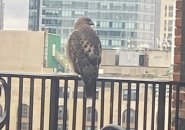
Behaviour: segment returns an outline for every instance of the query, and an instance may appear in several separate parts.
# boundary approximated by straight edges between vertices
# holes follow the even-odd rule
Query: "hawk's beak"
[[[90,20],[90,25],[94,25],[95,24],[91,21]]]

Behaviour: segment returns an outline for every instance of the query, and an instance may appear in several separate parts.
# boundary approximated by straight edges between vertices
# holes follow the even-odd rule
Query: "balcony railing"
[[[83,94],[83,85],[81,80],[78,76],[62,75],[54,75],[22,74],[0,73],[0,129],[5,130],[61,130],[98,130],[108,124],[116,124],[121,126],[125,130],[177,130],[181,130],[183,123],[179,115],[181,106],[183,107],[181,100],[182,96],[180,90],[184,90],[185,83],[169,81],[168,82],[160,81],[155,81],[133,80],[119,78],[101,77],[98,79],[97,84],[96,98],[87,100]]]

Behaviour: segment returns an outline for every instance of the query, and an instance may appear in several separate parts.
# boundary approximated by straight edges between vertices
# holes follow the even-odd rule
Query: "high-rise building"
[[[177,0],[161,0],[161,10],[164,10],[162,11],[161,12],[161,22],[160,31],[160,35],[159,39],[160,45],[165,46],[172,48],[174,43],[175,27],[175,1]]]
[[[161,4],[156,4],[159,0],[153,1],[155,0],[104,0],[103,2],[100,0],[95,0],[91,1],[81,0],[46,0],[41,1],[39,0],[30,0],[29,13],[29,30],[44,30],[46,27],[50,33],[55,33],[61,35],[64,42],[68,36],[73,29],[74,21],[81,16],[87,16],[93,19],[95,23],[94,27],[97,31],[97,33],[100,37],[102,44],[103,48],[113,48],[117,47],[126,48],[133,48],[140,47],[155,48],[155,34],[159,34],[160,29],[156,30],[155,28],[155,24],[157,20],[158,22],[160,17],[156,17],[157,7]]]
[[[0,0],[0,30],[3,29],[4,19],[4,5],[3,0]]]
[[[40,3],[41,5],[41,0],[29,0],[29,22],[28,29],[31,30],[36,31],[40,30],[39,27],[40,23],[39,25],[40,17],[40,11],[41,7]]]
[[[171,58],[171,63],[173,66],[174,62],[174,48],[175,40],[174,42],[175,36],[175,18],[176,14],[175,10],[176,4],[176,0],[161,0],[160,10],[160,31],[159,35],[156,36],[156,45],[161,49],[170,50],[172,55]]]

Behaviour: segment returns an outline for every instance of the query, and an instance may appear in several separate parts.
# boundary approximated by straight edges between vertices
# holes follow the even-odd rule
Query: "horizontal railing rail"
[[[121,126],[125,130],[172,130],[170,129],[180,130],[180,127],[183,127],[183,121],[179,114],[180,108],[183,107],[181,93],[184,89],[185,83],[181,82],[167,81],[156,81],[118,78],[103,77],[99,77],[97,81],[96,97],[92,99],[86,98],[83,93],[84,89],[83,84],[80,77],[75,75],[65,75],[43,74],[35,74],[27,73],[23,74],[17,73],[0,73],[0,77],[2,82],[0,101],[0,105],[2,106],[2,113],[0,110],[0,129],[35,130],[37,129],[42,130],[80,130],[78,129],[87,130],[97,130],[108,124],[116,124]]]

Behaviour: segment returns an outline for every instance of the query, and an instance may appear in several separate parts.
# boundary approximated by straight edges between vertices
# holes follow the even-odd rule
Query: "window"
[[[86,110],[86,120],[87,122],[91,122],[92,111],[92,107],[88,107]],[[98,113],[96,109],[95,110],[95,122],[99,121],[98,120]]]
[[[168,36],[169,39],[172,38],[172,33],[169,33]]]
[[[77,95],[77,98],[83,98],[83,88],[79,88]],[[100,89],[96,88],[96,99],[100,98],[99,97],[99,90]]]
[[[126,24],[125,22],[125,27],[128,29],[134,29],[135,25],[135,23],[127,22]]]
[[[63,130],[63,124],[58,124],[57,129],[58,130]],[[66,125],[66,130],[68,130],[68,125]]]
[[[109,31],[109,36],[112,36],[117,37],[121,36],[121,31]]]
[[[44,8],[42,11],[42,15],[45,15],[46,12]]]
[[[110,8],[109,3],[101,3],[101,9],[109,9]]]
[[[131,89],[131,101],[136,101],[136,89]],[[123,100],[127,100],[128,94],[128,89],[124,89],[123,92]]]
[[[125,29],[125,22],[122,22],[122,29]]]
[[[112,28],[112,24],[114,23],[110,22],[109,23],[109,27]]]
[[[121,41],[119,40],[112,40],[112,45],[115,46],[121,46]]]
[[[69,29],[63,29],[62,32],[62,34],[67,35],[71,32],[70,31]]]
[[[21,130],[28,130],[28,122],[22,122],[21,126]]]
[[[113,45],[112,44],[112,40],[109,40],[109,46]]]
[[[107,46],[109,42],[109,40],[101,40],[102,47],[103,46]]]
[[[173,12],[171,11],[169,11],[169,17],[173,17]]]
[[[70,11],[62,11],[62,16],[72,16],[72,12]]]
[[[99,31],[98,29],[97,34],[97,35],[102,36],[108,36],[108,31]]]
[[[172,11],[173,11],[173,6],[169,6],[169,10]]]
[[[168,27],[168,31],[172,31],[172,27]]]
[[[133,129],[134,129],[135,119],[135,111],[136,110],[130,109],[130,128]],[[125,128],[126,128],[127,120],[127,110],[125,110],[122,115],[122,127]]]
[[[146,54],[142,54],[140,55],[139,56],[139,66],[148,66],[149,58],[150,57]]]
[[[63,121],[60,120],[63,120],[64,112],[64,106],[63,105],[59,105],[58,108],[58,124],[57,128],[58,126],[57,130],[63,130]],[[66,121],[68,121],[68,109],[67,112],[67,117]],[[67,123],[66,126],[67,129],[65,130],[68,130],[68,125]]]
[[[49,28],[48,32],[51,33],[57,34],[56,33],[56,29],[52,28]]]
[[[75,11],[75,15],[80,15],[78,16],[85,15],[85,12],[83,11]]]
[[[111,8],[115,10],[122,10],[122,5],[119,3],[112,3],[111,5],[112,7]]]
[[[146,30],[150,30],[150,25],[148,24],[144,24],[144,29]]]
[[[29,118],[29,106],[25,104],[22,104],[22,118]]]
[[[168,26],[171,27],[173,27],[173,20],[169,20],[168,22]]]
[[[100,27],[100,21],[97,21],[96,23],[96,27]]]
[[[58,124],[57,129],[58,130],[63,130],[63,125],[62,124]]]
[[[91,126],[86,126],[85,130],[91,130]],[[95,126],[95,130],[97,130],[97,126]]]
[[[98,3],[90,3],[89,5],[88,3],[88,8],[91,9],[97,9],[98,7]]]
[[[59,98],[64,98],[64,87],[59,87]],[[69,96],[70,88],[66,88],[68,89],[67,94],[67,98],[69,98]]]
[[[62,4],[65,5],[71,5],[73,3],[70,1],[63,1]]]
[[[83,91],[79,91],[77,95],[78,98],[83,98]]]
[[[173,17],[173,6],[169,6],[169,17]]]
[[[58,120],[63,120],[64,108],[64,106],[63,105],[59,105],[58,110]],[[67,111],[67,121],[68,119],[68,109]]]
[[[100,23],[100,27],[107,27],[108,29],[109,26],[109,22],[103,22],[103,21]]]
[[[121,22],[113,22],[113,26],[112,24],[113,28],[122,28],[123,26]]]
[[[61,105],[58,107],[58,120],[63,120],[64,107],[65,106]]]
[[[28,130],[29,118],[29,106],[26,104],[22,104],[21,108],[22,106],[22,119],[23,117],[21,124],[21,130]],[[19,108],[18,110],[18,115],[19,113]]]

